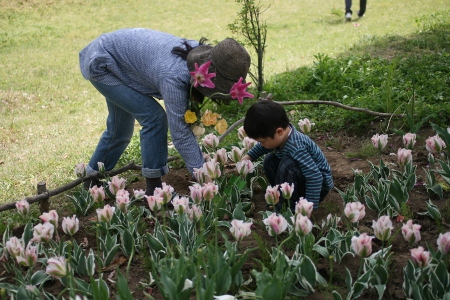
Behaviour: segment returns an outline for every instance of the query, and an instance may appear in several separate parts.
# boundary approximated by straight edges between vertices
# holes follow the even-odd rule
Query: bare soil
[[[425,129],[419,134],[413,155],[414,162],[417,166],[417,177],[418,183],[409,196],[407,218],[411,218],[422,226],[421,231],[422,240],[413,247],[422,246],[426,249],[428,244],[436,250],[436,241],[440,232],[449,232],[449,218],[450,212],[447,199],[449,195],[445,193],[443,201],[432,195],[431,200],[441,211],[443,218],[440,228],[432,219],[418,214],[426,211],[426,202],[431,198],[423,184],[425,179],[423,169],[427,167],[427,152],[425,148],[425,139],[436,134],[430,129]],[[338,134],[316,133],[311,136],[320,147],[331,165],[335,187],[344,192],[353,181],[353,170],[358,169],[368,173],[370,166],[368,160],[372,161],[377,164],[379,157],[367,159],[351,155],[359,152],[363,144],[367,142],[376,132],[367,132],[366,136],[362,137],[352,136],[345,133]],[[393,253],[389,271],[389,282],[383,299],[406,299],[402,289],[403,277],[403,270],[410,256],[410,247],[401,234],[401,227],[403,223],[393,220],[394,226],[391,252]],[[336,289],[346,296],[345,283],[345,268],[349,269],[352,275],[356,276],[361,261],[359,257],[347,256],[342,263],[334,266],[332,285],[328,289],[318,290],[307,299],[332,299],[330,291]],[[145,268],[143,261],[144,252],[134,258],[131,265],[129,286],[134,293],[134,299],[146,299],[142,291],[152,294],[155,299],[163,299],[156,287],[150,288],[143,288],[140,282],[147,282],[149,277],[149,270]],[[275,239],[268,235],[265,227],[262,223],[262,215],[258,212],[266,210],[264,195],[264,190],[255,191],[254,204],[250,217],[254,219],[252,232],[259,236],[268,248],[275,243]],[[333,189],[321,204],[318,210],[313,212],[312,221],[320,224],[330,213],[345,218],[343,200],[337,191]],[[172,186],[177,193],[189,195],[190,176],[186,168],[171,170],[167,175],[163,177],[163,181]],[[76,235],[76,239],[80,242],[86,242],[88,246],[95,248],[95,237],[89,229],[89,220],[95,220],[95,214],[80,219],[82,229]],[[385,162],[396,162],[396,157],[388,154],[396,153],[402,142],[400,136],[390,136],[388,148],[383,152],[383,158]],[[366,208],[366,216],[359,223],[358,228],[360,232],[367,232],[373,235],[372,220],[377,220],[377,213]],[[251,268],[257,268],[257,264],[254,259],[261,259],[261,251],[255,251],[249,258],[244,268],[244,277],[249,278]],[[316,266],[321,275],[328,281],[330,275],[329,262],[318,256]],[[115,267],[103,272],[105,280],[111,284],[111,291],[115,291],[113,281],[116,280]],[[259,247],[252,234],[243,241],[242,248],[248,248]],[[61,285],[57,280],[47,285],[45,290],[57,293],[62,289]],[[365,292],[361,298],[370,300],[379,298],[374,290]],[[141,180],[130,185],[126,189],[145,189],[145,182]],[[124,257],[121,262],[118,257],[117,261],[124,274],[127,262]],[[381,242],[374,238],[372,250],[377,251],[381,246]],[[0,265],[0,277],[7,277],[12,274],[6,274]],[[20,237],[21,233],[17,228],[15,235]],[[147,228],[151,231],[151,223]],[[6,280],[13,281],[13,277]],[[316,240],[321,237],[316,236]]]

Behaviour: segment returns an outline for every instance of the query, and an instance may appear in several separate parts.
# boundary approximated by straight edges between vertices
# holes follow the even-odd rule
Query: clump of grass
[[[371,142],[370,141],[366,141],[362,143],[361,147],[358,152],[350,152],[346,153],[346,156],[350,158],[358,158],[365,159],[377,156],[378,154],[378,150],[374,148]]]

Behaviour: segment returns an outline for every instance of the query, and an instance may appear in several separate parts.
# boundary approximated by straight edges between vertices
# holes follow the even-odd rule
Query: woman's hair
[[[183,40],[182,42],[182,46],[173,47],[171,53],[176,55],[180,57],[184,60],[186,60],[188,55],[191,50],[195,48],[190,45],[187,40]],[[190,87],[189,93],[190,92],[191,100],[198,102],[202,104],[205,97],[200,91],[193,87]],[[231,100],[224,100],[211,98],[212,101],[218,104],[229,104]],[[209,40],[204,37],[202,37],[199,41],[199,45],[206,45],[206,41]]]
[[[277,128],[281,128],[286,129],[289,125],[290,122],[285,110],[281,105],[271,100],[260,100],[253,104],[247,111],[244,122],[244,129],[247,135],[251,138],[273,138]]]

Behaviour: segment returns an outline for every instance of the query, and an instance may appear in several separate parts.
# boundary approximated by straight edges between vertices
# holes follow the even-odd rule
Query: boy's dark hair
[[[290,122],[285,110],[281,105],[271,100],[260,100],[253,104],[247,111],[244,122],[244,129],[247,135],[251,138],[273,138],[275,135],[276,129],[280,127],[284,129],[289,126]]]

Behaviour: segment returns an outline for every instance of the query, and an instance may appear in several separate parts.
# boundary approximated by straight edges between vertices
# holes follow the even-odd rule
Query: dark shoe
[[[347,22],[350,22],[352,18],[352,13],[348,12],[345,14],[345,18]]]
[[[360,19],[362,16],[363,18],[364,14],[360,14],[359,10],[358,13],[359,14],[357,14]]]
[[[99,180],[94,178],[95,179],[88,180],[84,182],[83,183],[83,188],[86,190],[88,190],[95,185],[100,188],[101,184]]]

